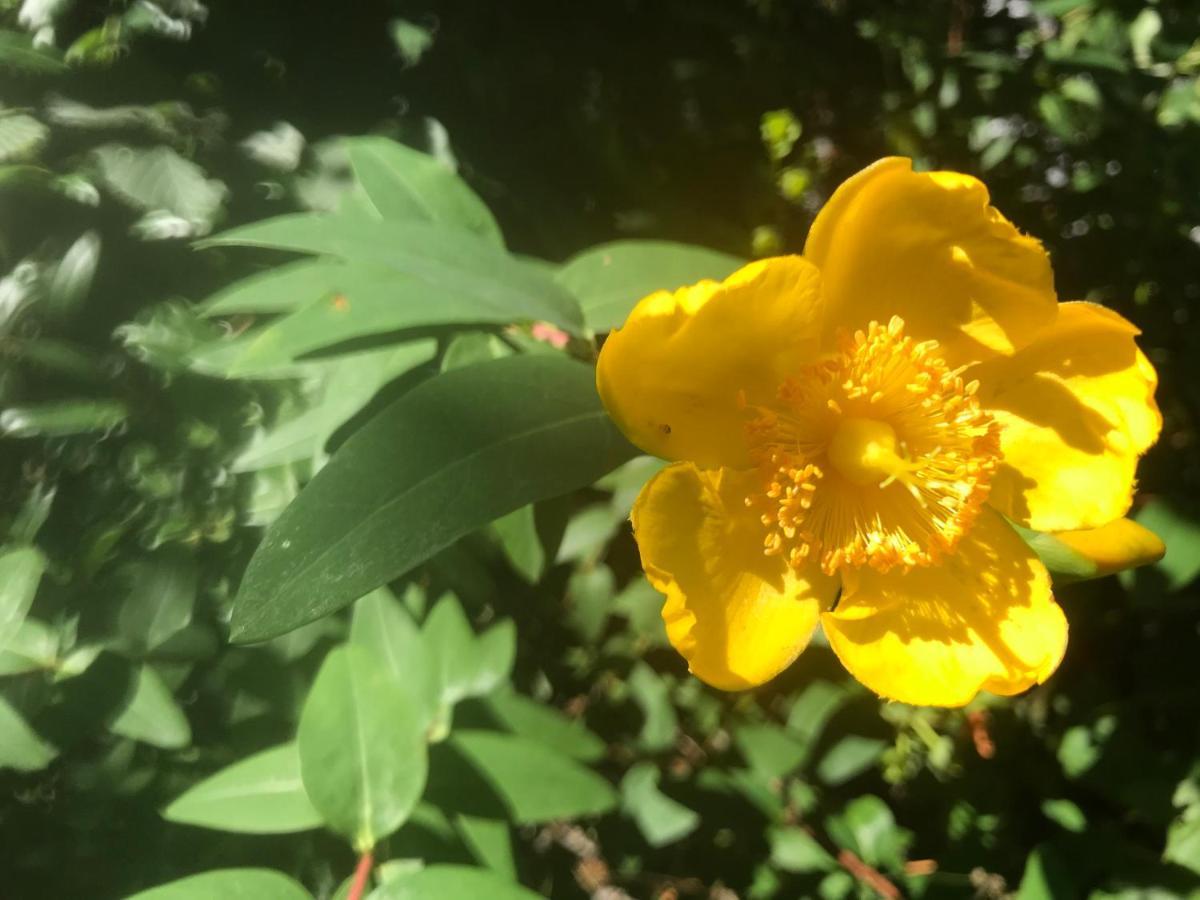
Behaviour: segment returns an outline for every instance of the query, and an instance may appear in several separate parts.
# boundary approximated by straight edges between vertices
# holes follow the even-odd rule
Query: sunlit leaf
[[[448,900],[452,898],[485,898],[489,900],[541,900],[540,895],[526,889],[505,877],[488,869],[454,865],[433,865],[407,875],[400,876],[378,889],[372,895],[372,900]]]
[[[416,698],[400,686],[373,653],[352,644],[333,650],[324,662],[305,703],[299,723],[298,742],[302,780],[310,801],[330,827],[349,840],[361,852],[399,829],[415,805],[424,786],[427,768],[424,727]]]
[[[467,229],[495,244],[504,245],[499,228],[485,204],[463,180],[433,157],[388,139],[377,137],[363,137],[346,140],[346,145],[354,171],[373,208],[382,219],[403,220],[418,219]]]
[[[131,696],[108,727],[116,734],[164,749],[177,749],[187,746],[191,741],[191,730],[186,717],[159,674],[148,663],[139,667]]]
[[[318,827],[323,821],[308,799],[301,780],[299,755],[296,744],[288,743],[255,754],[229,766],[195,785],[170,804],[162,814],[170,821],[233,832],[259,834],[290,833]]]
[[[599,405],[591,369],[555,355],[514,357],[451,371],[421,384],[380,413],[348,440],[266,534],[244,577],[234,611],[232,630],[237,641],[264,640],[331,612],[419,564],[467,533],[522,505],[586,485],[633,453]]]
[[[597,332],[603,332],[620,326],[639,299],[658,290],[672,290],[704,279],[721,280],[746,263],[744,259],[700,247],[672,242],[646,241],[620,241],[592,247],[567,261],[558,273],[557,279],[579,298],[588,327]]]
[[[47,563],[42,552],[32,545],[10,545],[0,549],[0,651],[8,648],[11,640],[25,619],[35,596]]]
[[[621,802],[623,810],[634,819],[647,842],[653,847],[661,847],[678,841],[696,829],[701,821],[698,814],[662,793],[658,786],[660,777],[658,769],[653,763],[643,762],[637,764],[627,772],[620,785]]]
[[[291,878],[280,873],[265,869],[242,868],[211,871],[191,876],[130,895],[126,900],[223,900],[311,900],[311,895],[299,884]]]
[[[455,730],[450,739],[451,743],[466,756],[502,799],[516,823],[523,824],[594,815],[610,810],[616,804],[616,795],[609,783],[579,763],[537,742],[513,735],[487,731]]]
[[[0,696],[0,769],[9,768],[25,772],[37,771],[46,767],[57,756],[57,750],[34,731],[16,709],[14,709],[4,697]]]

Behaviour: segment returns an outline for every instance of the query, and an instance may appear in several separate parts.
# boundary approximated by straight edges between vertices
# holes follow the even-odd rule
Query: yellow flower
[[[1153,399],[1156,373],[1133,342],[1138,329],[1118,315],[1091,302],[1058,303],[1047,253],[991,207],[983,183],[952,172],[914,173],[908,160],[891,157],[868,167],[841,186],[813,223],[804,254],[751,263],[721,283],[709,281],[644,298],[602,348],[597,384],[608,411],[633,442],[648,452],[674,461],[644,487],[631,514],[644,570],[666,599],[663,613],[670,639],[699,678],[721,689],[741,689],[763,683],[794,661],[820,623],[836,656],[857,679],[884,697],[916,704],[958,706],[982,690],[1011,695],[1047,679],[1066,650],[1067,621],[1052,596],[1049,573],[1007,521],[1040,531],[1061,532],[1098,528],[1122,517],[1130,507],[1137,459],[1157,438],[1162,420]]]

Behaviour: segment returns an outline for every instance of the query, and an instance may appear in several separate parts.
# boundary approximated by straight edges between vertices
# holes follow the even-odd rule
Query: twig
[[[373,851],[368,849],[362,853],[355,870],[352,884],[347,894],[347,900],[362,900],[369,876],[373,866]]]
[[[837,855],[837,861],[848,872],[858,880],[872,889],[886,900],[899,900],[902,896],[899,888],[878,871],[864,862],[850,850],[842,849]]]

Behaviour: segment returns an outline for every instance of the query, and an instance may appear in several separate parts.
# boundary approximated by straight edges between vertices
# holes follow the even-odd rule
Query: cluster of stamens
[[[815,559],[826,573],[867,565],[882,571],[930,565],[955,546],[977,517],[999,459],[998,427],[976,400],[977,382],[964,382],[961,370],[951,370],[939,355],[936,341],[918,342],[904,335],[904,323],[896,316],[886,325],[872,322],[866,330],[839,338],[839,352],[805,367],[779,387],[776,403],[752,408],[746,429],[751,453],[762,474],[762,490],[747,497],[746,504],[759,511],[765,529],[764,552],[781,556],[796,569]]]

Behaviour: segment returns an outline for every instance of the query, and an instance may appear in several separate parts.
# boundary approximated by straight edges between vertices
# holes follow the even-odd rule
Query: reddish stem
[[[373,854],[372,850],[366,850],[361,856],[356,867],[352,884],[347,895],[347,900],[362,900],[370,873],[373,867]]]

